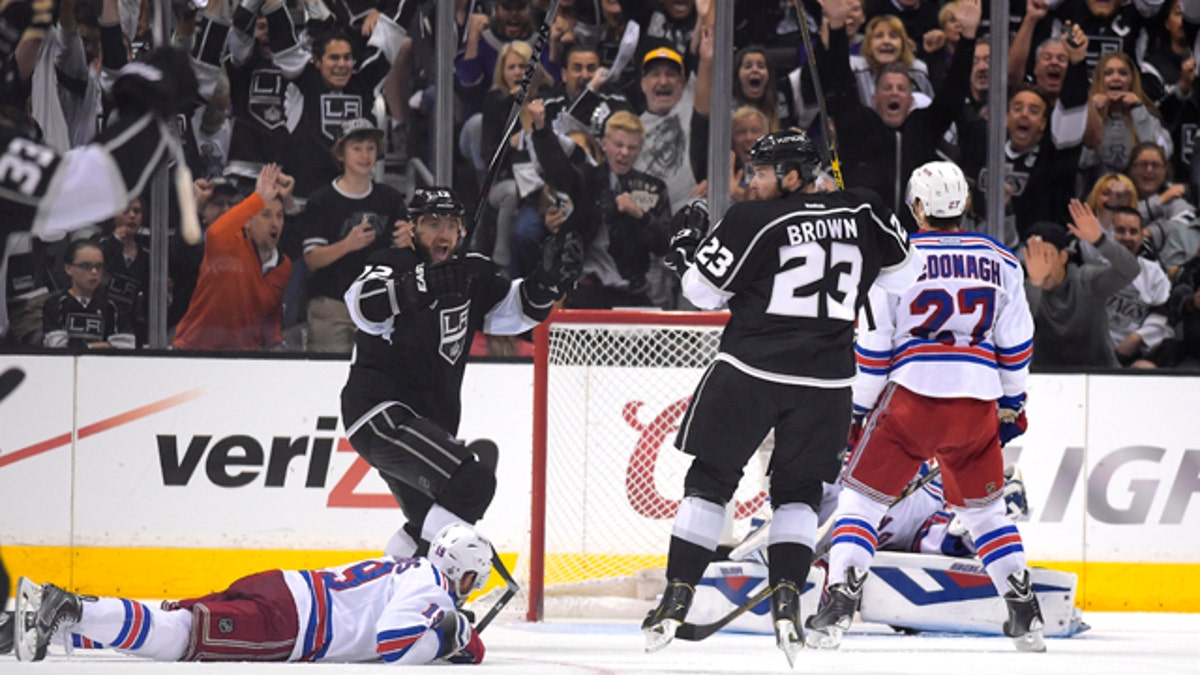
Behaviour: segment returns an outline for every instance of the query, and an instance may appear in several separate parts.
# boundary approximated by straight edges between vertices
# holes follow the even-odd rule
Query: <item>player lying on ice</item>
[[[481,663],[486,649],[468,617],[458,609],[470,591],[482,588],[490,575],[493,550],[489,541],[463,522],[444,527],[432,542],[428,558],[373,558],[337,567],[308,571],[268,570],[239,579],[224,591],[192,599],[163,602],[160,608],[126,598],[86,596],[70,593],[52,584],[38,586],[23,578],[18,589],[16,613],[16,651],[19,661],[43,660],[54,634],[79,644],[97,643],[130,654],[162,661],[274,661],[383,662],[416,666],[440,660],[456,663]]]

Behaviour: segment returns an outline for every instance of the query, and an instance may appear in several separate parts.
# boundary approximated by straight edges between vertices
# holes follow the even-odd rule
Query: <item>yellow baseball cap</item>
[[[664,60],[669,61],[678,66],[681,72],[685,70],[683,56],[677,51],[668,47],[658,47],[646,53],[643,59],[642,67],[644,71],[647,65],[656,60]]]

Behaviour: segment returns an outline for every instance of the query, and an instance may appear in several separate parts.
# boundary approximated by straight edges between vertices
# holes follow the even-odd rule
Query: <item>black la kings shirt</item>
[[[707,290],[727,299],[731,317],[723,334],[718,357],[753,376],[776,382],[823,387],[848,387],[856,373],[853,330],[857,313],[866,301],[868,288],[877,280],[890,290],[907,288],[921,271],[922,257],[912,252],[905,229],[871,190],[856,188],[830,193],[792,194],[778,200],[736,202],[697,250],[695,269]],[[685,294],[689,285],[685,276]]]
[[[370,190],[362,196],[348,195],[337,187],[336,180],[323,186],[312,194],[301,216],[304,254],[318,247],[330,245],[341,240],[364,220],[371,223],[376,231],[374,241],[365,248],[351,252],[329,265],[311,272],[307,281],[310,296],[341,299],[352,282],[362,271],[371,253],[391,246],[396,220],[407,220],[407,212],[402,195],[389,185],[373,182]]]

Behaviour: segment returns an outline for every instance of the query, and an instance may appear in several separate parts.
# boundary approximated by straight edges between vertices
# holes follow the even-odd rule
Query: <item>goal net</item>
[[[527,592],[521,606],[529,620],[569,616],[620,617],[643,616],[665,584],[663,573],[673,520],[683,492],[684,475],[692,459],[674,448],[675,435],[694,389],[716,353],[727,313],[610,311],[557,311],[538,329],[535,346],[533,483],[530,548],[516,565]],[[723,540],[734,544],[749,530],[751,518],[766,511],[765,453],[759,452],[750,463],[731,505]]]

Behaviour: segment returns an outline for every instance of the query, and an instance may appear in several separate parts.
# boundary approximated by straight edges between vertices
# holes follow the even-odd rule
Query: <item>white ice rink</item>
[[[915,674],[951,673],[1025,675],[1072,673],[1080,675],[1145,673],[1159,675],[1200,672],[1200,615],[1084,613],[1091,630],[1071,638],[1048,640],[1047,654],[1018,654],[1006,638],[946,636],[908,636],[891,633],[887,628],[856,626],[836,652],[801,651],[793,672],[850,675],[858,673]],[[644,654],[642,636],[634,623],[616,624],[554,622],[545,624],[495,623],[483,635],[488,651],[484,665],[408,667],[403,672],[472,672],[517,675],[555,674],[586,675],[661,673],[789,673],[785,658],[767,635],[720,634],[697,644],[677,641],[656,654]],[[71,656],[53,653],[41,663],[19,663],[10,655],[0,657],[0,673],[31,673],[75,675],[160,675],[179,673],[225,673],[311,675],[321,673],[355,674],[376,672],[388,666],[376,664],[207,664],[153,663],[110,652],[76,652]]]

